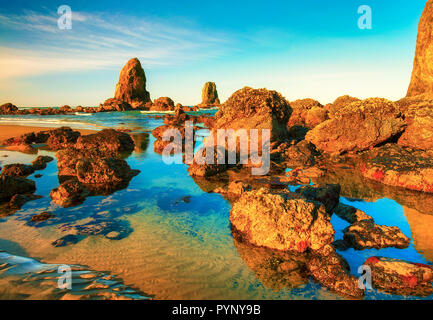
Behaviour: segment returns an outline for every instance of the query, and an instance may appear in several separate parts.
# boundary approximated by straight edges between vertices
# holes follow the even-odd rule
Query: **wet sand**
[[[0,125],[0,142],[13,137],[17,137],[19,136],[27,133],[43,131],[55,129],[55,127],[38,127],[32,126],[10,125]],[[78,131],[83,135],[94,133],[96,131],[90,130],[78,129],[74,129],[74,130]]]

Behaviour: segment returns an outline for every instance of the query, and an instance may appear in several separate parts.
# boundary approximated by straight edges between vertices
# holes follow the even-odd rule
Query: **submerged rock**
[[[55,216],[52,213],[48,212],[42,212],[42,213],[34,215],[31,219],[30,222],[40,222],[45,221]]]
[[[314,253],[307,263],[308,270],[313,278],[322,285],[342,295],[355,298],[360,298],[364,296],[364,291],[359,288],[358,283],[358,278],[350,274],[350,269],[346,260],[337,253],[331,245],[327,245]]]
[[[302,253],[308,249],[317,250],[328,244],[332,243],[334,235],[334,230],[330,222],[330,217],[326,212],[324,206],[317,202],[309,201],[297,194],[284,191],[279,193],[262,188],[261,190],[247,192],[242,195],[234,204],[231,210],[230,219],[232,226],[249,242],[255,245],[260,246],[267,247],[272,249],[293,251]]]
[[[140,61],[136,58],[132,58],[134,59],[129,60],[126,64],[122,69],[119,76],[119,80],[116,86],[114,98],[118,100],[126,102],[134,108],[143,107],[146,103],[151,101],[149,93],[146,89],[146,78],[145,73],[142,67]]]
[[[311,142],[320,150],[330,153],[356,152],[365,150],[383,143],[402,133],[406,125],[401,117],[400,111],[396,104],[385,99],[373,98],[352,103],[338,110],[333,118],[320,124],[306,134],[306,140]]]
[[[62,207],[69,207],[73,206],[78,205],[84,202],[89,193],[85,187],[77,180],[72,179],[62,183],[59,187],[54,189],[50,192],[50,196],[54,203]]]
[[[410,243],[410,239],[404,235],[398,227],[392,226],[377,225],[372,219],[367,219],[356,222],[350,225],[350,226],[343,230],[344,236],[344,241],[354,248],[360,250],[371,248],[379,249],[388,247],[407,248]]]
[[[413,263],[402,260],[382,257],[370,257],[363,263],[371,268],[372,284],[374,288],[388,293],[402,295],[427,296],[431,295],[433,293],[433,289],[431,281],[433,280],[433,270],[431,266],[417,263]]]

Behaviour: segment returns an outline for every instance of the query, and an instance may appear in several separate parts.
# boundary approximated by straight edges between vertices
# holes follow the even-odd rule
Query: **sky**
[[[139,58],[147,76],[147,89],[153,99],[167,95],[177,103],[192,105],[200,103],[202,85],[208,81],[215,81],[221,101],[225,101],[233,92],[246,86],[276,90],[290,101],[302,98],[314,98],[325,104],[346,93],[360,98],[381,97],[396,100],[406,95],[412,70],[418,23],[426,0],[309,0],[252,0],[184,1],[114,0],[94,1],[76,0],[46,1],[0,0],[0,103],[11,102],[20,107],[38,107],[68,105],[94,106],[113,96],[121,67],[132,57]],[[72,9],[72,30],[63,30],[58,28],[58,8],[66,4]],[[372,29],[360,29],[358,7],[368,5],[371,9]]]

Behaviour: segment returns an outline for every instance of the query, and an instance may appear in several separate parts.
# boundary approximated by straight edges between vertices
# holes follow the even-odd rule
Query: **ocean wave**
[[[91,129],[95,129],[102,126],[93,123],[76,121],[76,120],[67,119],[51,118],[50,119],[46,118],[40,119],[42,118],[38,118],[30,119],[32,118],[13,117],[15,118],[7,117],[0,117],[0,124],[21,125],[26,126],[30,126],[45,127],[43,126],[53,127],[68,126],[72,128],[77,128],[82,129],[86,128]]]

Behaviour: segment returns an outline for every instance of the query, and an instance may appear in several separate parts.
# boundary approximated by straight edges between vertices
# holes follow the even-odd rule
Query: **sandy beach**
[[[10,125],[0,125],[0,141],[4,141],[5,140],[13,137],[17,137],[27,133],[43,131],[55,129],[55,127],[40,127],[30,126]],[[75,131],[79,131],[82,135],[90,134],[96,132],[91,130],[78,129]]]

